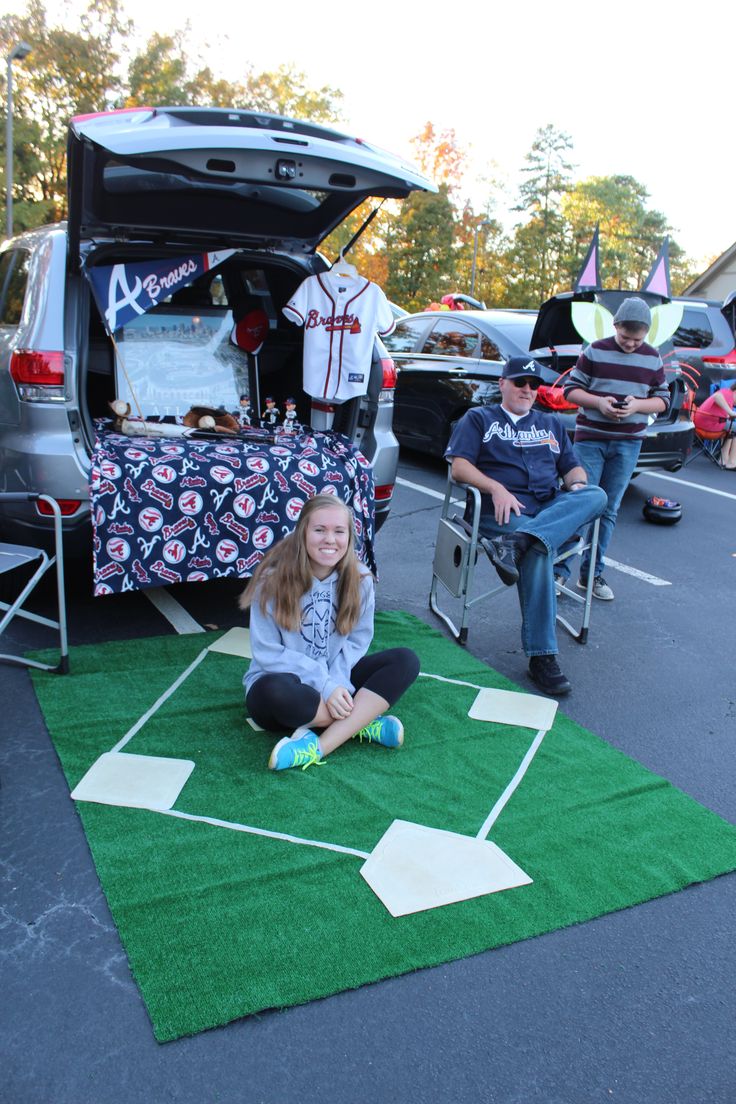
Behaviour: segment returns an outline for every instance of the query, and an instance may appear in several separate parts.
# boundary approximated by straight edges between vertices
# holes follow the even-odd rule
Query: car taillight
[[[384,501],[389,499],[392,497],[394,486],[393,484],[388,484],[386,485],[379,485],[375,487],[374,494],[375,501]]]
[[[393,401],[393,392],[396,386],[397,380],[397,371],[394,362],[390,357],[381,358],[382,378],[382,384],[381,391],[379,395],[379,402],[386,402]]]
[[[64,516],[70,516],[77,512],[81,505],[81,500],[57,499],[61,515]],[[50,504],[43,500],[38,500],[36,504],[38,513],[45,516],[53,516],[53,510]]]
[[[544,408],[555,411],[573,411],[577,410],[577,406],[567,401],[564,397],[563,387],[555,386],[541,385],[537,392],[537,402]]]
[[[703,362],[713,365],[722,364],[726,364],[730,366],[736,364],[736,348],[725,356],[703,356],[702,358]]]
[[[11,356],[10,363],[10,374],[17,386],[20,398],[29,401],[64,401],[64,353],[59,351],[16,350]]]

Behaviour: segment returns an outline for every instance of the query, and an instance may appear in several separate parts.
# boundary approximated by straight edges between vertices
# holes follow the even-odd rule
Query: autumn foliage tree
[[[260,73],[249,67],[241,84],[218,79],[207,66],[198,66],[190,57],[182,34],[155,33],[137,54],[131,48],[131,23],[125,19],[119,0],[92,0],[76,26],[52,26],[42,0],[29,0],[26,15],[0,17],[0,44],[6,57],[15,42],[27,41],[32,49],[32,63],[14,68],[14,222],[19,230],[66,216],[66,145],[68,121],[75,115],[140,104],[149,106],[184,105],[230,106],[286,114],[329,124],[339,120],[342,93],[327,86],[314,90],[309,87],[305,76],[292,66],[283,66],[271,73]],[[0,152],[6,131],[3,125],[0,140]]]
[[[693,275],[662,213],[650,208],[645,187],[630,176],[592,177],[576,182],[572,178],[572,140],[550,124],[539,129],[521,167],[516,225],[510,229],[498,203],[467,198],[468,156],[452,127],[441,131],[429,120],[411,142],[416,162],[440,189],[438,194],[414,193],[405,201],[387,200],[349,255],[366,275],[386,288],[391,297],[408,309],[421,309],[450,291],[471,292],[492,306],[536,307],[553,292],[570,289],[595,225],[600,225],[602,267],[606,286],[639,287],[665,235],[669,234],[673,286],[683,288]],[[50,20],[42,0],[29,0],[25,14],[0,16],[0,45],[6,58],[15,43],[26,40],[33,50],[29,62],[14,65],[14,219],[19,230],[64,217],[66,210],[66,142],[68,121],[73,115],[125,106],[212,105],[288,115],[330,125],[339,124],[343,101],[339,90],[326,85],[315,90],[292,64],[264,73],[245,62],[239,82],[224,80],[190,54],[186,35],[166,30],[152,35],[142,48],[134,50],[131,23],[124,17],[123,0],[93,0],[75,24],[57,25]],[[321,245],[331,261],[347,243],[376,204],[368,200]],[[0,118],[0,174],[6,162],[3,148],[5,129]]]

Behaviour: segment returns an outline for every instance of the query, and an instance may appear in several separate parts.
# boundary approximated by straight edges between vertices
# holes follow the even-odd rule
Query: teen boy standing
[[[613,600],[614,594],[602,575],[603,559],[613,533],[620,504],[635,468],[650,415],[659,415],[669,408],[669,392],[660,355],[657,350],[645,342],[651,323],[651,312],[646,302],[638,297],[629,297],[622,302],[614,317],[615,336],[596,341],[583,350],[564,387],[565,399],[579,406],[574,442],[576,452],[592,484],[598,484],[607,494],[607,505],[601,517],[598,547],[594,571],[593,596],[603,600]],[[588,552],[582,558],[578,587],[585,588],[591,567]]]

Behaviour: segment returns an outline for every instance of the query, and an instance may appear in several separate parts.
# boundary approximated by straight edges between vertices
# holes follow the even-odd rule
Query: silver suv
[[[79,117],[70,124],[68,149],[69,221],[17,236],[0,246],[0,490],[42,492],[61,501],[67,549],[90,551],[88,480],[95,418],[110,415],[109,405],[129,383],[119,352],[124,342],[135,348],[136,384],[155,404],[165,393],[168,404],[181,382],[181,405],[188,408],[194,380],[200,393],[221,395],[223,355],[212,356],[213,342],[230,362],[239,352],[227,341],[235,322],[254,306],[268,316],[268,329],[256,369],[262,398],[273,395],[278,406],[294,397],[299,419],[310,423],[309,399],[302,390],[302,331],[285,320],[282,309],[304,278],[329,268],[316,246],[368,197],[404,198],[414,189],[435,190],[430,181],[395,156],[330,129],[281,117],[217,109],[138,109]],[[175,257],[191,250],[228,254],[222,262],[148,312],[146,328],[122,327],[109,338],[84,273],[100,265],[128,265]],[[377,338],[367,394],[335,407],[334,428],[351,439],[371,463],[376,487],[376,526],[387,517],[397,470],[398,446],[392,431],[395,367]],[[32,543],[51,530],[53,519],[40,504],[5,504],[0,515],[0,531],[12,539]],[[192,341],[186,351],[186,371],[163,370],[160,344],[173,324],[184,338],[196,321],[213,337],[198,351]],[[236,405],[254,360],[243,355],[241,364],[232,364],[230,384]]]

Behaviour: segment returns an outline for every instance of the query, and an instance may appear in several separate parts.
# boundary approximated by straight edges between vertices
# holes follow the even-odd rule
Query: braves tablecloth
[[[374,573],[376,569],[373,547],[374,488],[371,466],[346,437],[333,433],[305,433],[296,435],[219,437],[215,439],[132,437],[120,435],[100,422],[94,449],[90,480],[94,544],[94,594],[103,595],[175,583],[250,576],[270,545],[293,530],[305,500],[320,492],[333,493],[351,506],[354,514],[358,555]]]

